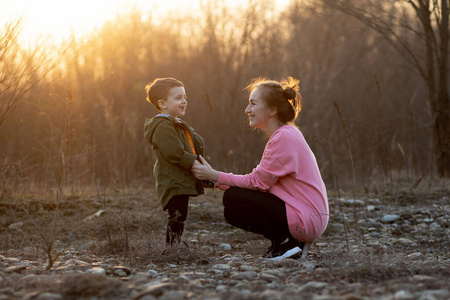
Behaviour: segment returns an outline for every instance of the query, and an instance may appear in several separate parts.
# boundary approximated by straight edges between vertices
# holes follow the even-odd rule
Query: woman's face
[[[268,107],[265,100],[262,97],[261,89],[255,89],[250,95],[248,102],[249,102],[248,106],[246,107],[245,112],[248,116],[249,120],[249,124],[251,127],[263,129],[264,130],[267,126],[267,122],[272,115],[274,110]]]

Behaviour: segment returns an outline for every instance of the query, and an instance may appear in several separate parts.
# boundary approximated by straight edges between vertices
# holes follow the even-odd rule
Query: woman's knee
[[[238,227],[242,220],[246,218],[248,206],[246,204],[245,189],[237,187],[231,187],[226,190],[223,196],[224,213],[224,217],[226,221],[230,224]]]
[[[247,223],[248,220],[247,207],[241,205],[236,202],[236,203],[232,205],[224,206],[224,217],[227,222],[231,225],[241,228],[242,227],[241,223]]]
[[[230,206],[231,206],[238,201],[241,197],[242,192],[242,188],[236,187],[230,187],[224,192],[223,199],[223,204],[225,207]]]

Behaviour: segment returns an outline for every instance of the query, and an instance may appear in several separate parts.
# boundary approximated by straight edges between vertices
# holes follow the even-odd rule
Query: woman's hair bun
[[[295,99],[295,98],[297,94],[296,90],[291,87],[286,87],[284,90],[284,96],[285,96],[287,100]]]

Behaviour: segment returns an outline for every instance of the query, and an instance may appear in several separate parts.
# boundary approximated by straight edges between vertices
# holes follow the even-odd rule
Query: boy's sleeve
[[[170,163],[179,165],[186,169],[190,170],[193,163],[197,157],[193,154],[184,150],[184,146],[179,138],[173,125],[166,122],[161,122],[156,129],[153,136],[153,144]]]

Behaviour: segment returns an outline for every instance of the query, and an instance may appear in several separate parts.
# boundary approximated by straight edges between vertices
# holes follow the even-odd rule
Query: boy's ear
[[[165,108],[165,101],[161,99],[157,101],[159,107],[161,108]]]

